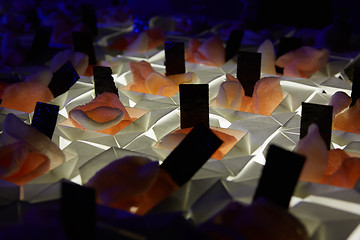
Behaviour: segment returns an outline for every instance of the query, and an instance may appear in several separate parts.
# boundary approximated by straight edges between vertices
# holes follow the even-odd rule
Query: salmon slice
[[[351,103],[351,97],[350,97],[344,92],[339,91],[337,92],[331,96],[330,100],[329,105],[333,106],[333,115],[334,117],[348,107]]]
[[[243,88],[241,84],[235,77],[230,74],[226,74],[226,81],[221,84],[216,99],[214,103],[215,106],[234,110],[265,115],[269,116],[276,108],[282,101],[284,97],[280,83],[280,78],[276,77],[269,77],[263,78],[257,81],[255,85],[254,90],[252,97],[246,96],[245,95]]]
[[[168,97],[172,96],[179,91],[179,84],[186,83],[190,83],[196,79],[195,74],[191,72],[166,76],[155,71],[148,62],[141,60],[143,61],[137,62],[130,62],[129,64],[131,73],[133,74],[133,83],[130,84],[129,89],[133,91],[159,95]]]
[[[2,101],[1,106],[7,108],[29,113],[33,112],[35,108],[37,102],[42,102],[47,103],[53,99],[54,97],[52,93],[46,85],[31,81],[29,82],[21,82],[10,85],[4,90],[2,97]]]
[[[43,155],[45,154],[29,152],[28,156],[27,157],[23,163],[20,170],[15,174],[11,176],[4,178],[4,180],[14,183],[21,186],[40,176],[49,171],[50,167],[50,161],[47,156]]]
[[[140,33],[131,33],[120,36],[113,40],[113,42],[109,44],[108,48],[121,51],[138,52],[145,52],[165,44],[165,38],[164,34],[160,28],[155,28],[153,29],[149,29],[144,31]]]
[[[355,104],[355,105],[346,109],[335,116],[333,123],[333,129],[348,132],[356,133],[360,133],[360,120],[359,122],[360,116],[360,99],[358,99]]]
[[[235,201],[231,202],[215,215],[205,222],[199,225],[198,230],[213,239],[224,239],[228,240],[233,239],[249,239],[253,240],[257,239],[278,240],[286,240],[290,239],[295,240],[308,240],[307,232],[303,224],[295,217],[286,210],[281,208],[274,204],[262,198],[249,205],[244,205]]]
[[[221,84],[214,104],[218,107],[230,109],[238,111],[241,108],[242,104],[242,100],[245,95],[244,90],[242,86],[238,80],[230,74],[226,74],[226,81]]]
[[[276,66],[284,68],[284,75],[286,76],[307,78],[311,77],[314,73],[324,67],[328,60],[330,55],[328,49],[317,49],[309,46],[305,46],[289,52],[279,57],[275,62]]]
[[[43,154],[49,158],[50,162],[50,170],[62,164],[65,160],[65,156],[58,146],[53,142],[45,135],[36,129],[29,125],[28,125],[18,118],[13,114],[9,113],[6,117],[3,124],[3,132],[1,136],[1,141],[3,146],[19,141],[23,141],[26,145],[30,152],[39,153]]]
[[[218,36],[213,36],[202,43],[198,40],[191,40],[189,43],[189,47],[185,54],[185,60],[191,62],[212,66],[221,67],[225,62],[225,49],[222,41]]]
[[[115,93],[105,92],[95,98],[87,104],[76,107],[69,112],[70,119],[74,125],[78,128],[96,131],[108,134],[113,135],[115,134],[128,125],[133,121],[127,112],[125,108]]]
[[[19,185],[23,185],[49,171],[50,166],[50,162],[49,158],[45,155],[41,153],[34,152],[30,152],[25,142],[21,141],[17,141],[17,142],[0,147],[0,177],[5,180],[13,183]]]
[[[69,49],[67,50],[58,52],[52,59],[50,64],[50,68],[52,72],[56,72],[58,70],[69,60],[74,67],[76,71],[80,76],[84,76],[86,72],[89,65],[89,58],[87,54],[81,52],[77,52],[73,50]]]
[[[215,159],[220,160],[233,148],[238,141],[235,137],[220,131],[213,129],[211,129],[215,135],[223,141],[223,142],[219,148],[215,151],[211,157],[211,158]],[[185,129],[180,129],[173,132],[167,135],[162,139],[159,142],[156,147],[157,147],[161,149],[166,149],[171,150],[175,149],[186,136],[193,128],[183,128]]]
[[[98,203],[138,214],[144,214],[162,200],[168,196],[171,192],[175,191],[178,187],[177,185],[166,172],[158,167],[158,162],[154,162],[147,158],[136,156],[128,156],[123,158],[116,160],[97,172],[89,181],[86,185],[94,188],[96,193],[96,198]]]
[[[349,157],[344,159],[343,160],[341,166],[336,172],[331,175],[325,176],[321,183],[333,185],[345,188],[354,188],[355,185],[359,179],[360,175],[360,158],[354,157]]]
[[[252,98],[253,100],[253,108],[255,113],[269,116],[276,108],[280,104],[284,97],[280,83],[280,78],[276,77],[265,77],[267,78],[262,78],[256,82]]]
[[[179,87],[172,81],[168,78],[163,75],[156,72],[152,72],[145,80],[145,85],[149,93],[152,94],[160,95],[170,97],[174,95],[175,93],[179,91]]]
[[[327,150],[325,143],[319,133],[317,125],[311,124],[309,128],[308,133],[305,137],[300,140],[294,150],[296,152],[305,156],[306,160],[300,179],[306,181],[337,186],[347,188],[353,188],[360,177],[360,158],[355,157],[351,157],[344,151],[340,149],[335,149]]]
[[[143,60],[139,62],[130,62],[129,64],[130,70],[133,76],[133,84],[134,88],[130,90],[142,92],[146,93],[147,91],[145,84],[145,80],[149,75],[150,73],[154,72],[154,70],[150,64],[150,63],[147,62]]]
[[[327,167],[328,161],[328,151],[324,141],[321,136],[319,132],[318,126],[315,124],[311,124],[308,129],[307,135],[300,140],[293,151],[306,157],[306,161],[300,176],[301,180],[312,182],[320,182],[324,175]]]

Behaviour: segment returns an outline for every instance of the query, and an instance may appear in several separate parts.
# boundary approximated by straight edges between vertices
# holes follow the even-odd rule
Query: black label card
[[[94,189],[82,186],[63,179],[61,187],[61,192],[62,196],[60,200],[60,213],[63,226],[67,237],[66,239],[96,239],[96,233],[95,229],[96,221],[96,214],[95,193]]]
[[[37,102],[34,112],[34,113],[31,126],[35,128],[47,136],[51,139],[52,139],[53,134],[57,121],[58,114],[59,110],[59,106],[57,105],[49,104],[47,103]]]
[[[239,51],[237,57],[237,78],[240,82],[244,89],[246,97],[247,96],[252,96],[256,82],[260,79],[261,73],[261,53],[253,52]]]
[[[166,41],[165,44],[165,58],[166,76],[170,75],[179,74],[185,73],[185,63],[184,42]]]
[[[164,161],[160,166],[163,169],[168,172],[174,181],[180,186],[181,186],[191,179],[192,177],[211,156],[220,146],[222,142],[209,128],[200,123],[194,127],[194,128],[174,150],[170,154]]]
[[[98,66],[94,66],[93,69],[94,77],[94,81],[95,95],[97,96],[105,92],[110,92],[114,93],[118,96],[118,90],[115,85],[114,80],[112,76],[112,70],[110,67]]]
[[[240,48],[244,33],[244,31],[239,29],[237,30],[232,30],[226,42],[225,53],[225,61],[227,61],[236,56]]]
[[[44,57],[48,51],[49,47],[49,44],[52,32],[52,27],[48,26],[40,26],[42,27],[38,27],[33,40],[29,53],[29,60],[35,61],[41,61]]]
[[[94,65],[97,63],[94,46],[93,43],[93,37],[91,32],[72,32],[73,46],[75,51],[78,51],[87,54],[89,58],[89,63],[90,65]]]
[[[352,101],[350,105],[351,108],[356,102],[359,99],[360,95],[360,66],[358,66],[354,68],[353,78],[352,81],[353,81],[352,86],[352,91],[351,95]]]
[[[96,12],[94,6],[90,4],[82,4],[81,7],[81,12],[82,22],[88,26],[91,30],[94,36],[98,35],[97,22]]]
[[[270,145],[267,154],[266,159],[266,163],[264,167],[253,199],[264,198],[284,208],[284,209],[288,209],[289,203],[292,196],[306,159],[304,156],[283,149],[274,145]]]
[[[320,134],[324,140],[326,145],[328,149],[330,149],[332,129],[332,119],[333,107],[329,105],[322,105],[302,102],[302,111],[300,131],[300,139],[307,135],[308,127],[313,123],[317,124],[319,129]]]
[[[196,125],[201,122],[204,126],[209,127],[209,91],[208,84],[179,84],[180,96],[180,120],[181,118],[180,124],[181,128],[185,128],[197,126]]]
[[[59,70],[54,73],[51,81],[50,82],[48,87],[55,97],[56,97],[64,93],[70,89],[70,87],[74,85],[80,77],[73,66],[70,61],[67,61]]]
[[[302,44],[302,39],[297,37],[282,37],[280,40],[278,49],[277,54],[277,58],[278,58],[288,52],[292,51],[301,47],[303,43]],[[282,74],[284,69],[276,66],[276,70],[277,72]]]

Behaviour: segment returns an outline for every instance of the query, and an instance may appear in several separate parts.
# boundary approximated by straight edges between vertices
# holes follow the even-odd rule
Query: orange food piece
[[[355,104],[355,105],[346,109],[335,116],[333,123],[333,129],[343,131],[356,133],[360,133],[360,99],[358,99]]]
[[[147,212],[158,203],[178,188],[177,184],[172,179],[168,173],[158,167],[158,163],[144,157],[134,156],[129,156],[116,160],[97,172],[89,181],[87,185],[95,189],[98,203],[142,215]]]
[[[318,131],[318,127],[313,123],[309,128],[307,135],[299,141],[294,151],[305,156],[306,160],[300,179],[306,181],[337,186],[347,188],[353,188],[360,177],[360,158],[351,157],[344,151],[340,149],[333,149],[328,151],[324,142]]]
[[[328,49],[321,49],[319,50],[309,46],[305,46],[292,51],[291,51],[281,56],[276,60],[275,65],[284,68],[284,76],[297,77],[307,78],[311,77],[314,73],[322,68],[327,62],[330,55]]]
[[[252,97],[245,96],[244,90],[241,84],[235,77],[230,74],[226,74],[226,81],[221,84],[219,90],[218,94],[214,103],[215,106],[223,108],[231,109],[236,111],[240,111],[265,115],[269,116],[276,108],[280,104],[284,97],[280,83],[280,78],[276,77],[267,77],[259,79],[256,83],[254,87],[254,91]]]
[[[173,180],[169,174],[164,170],[159,168],[158,174],[154,183],[149,190],[139,195],[135,196],[132,200],[136,203],[133,205],[137,207],[136,214],[143,215],[145,214],[155,206],[179,188],[179,187]]]
[[[300,140],[293,151],[306,157],[306,161],[299,179],[311,182],[320,182],[324,175],[327,167],[328,161],[328,151],[324,141],[321,136],[319,132],[318,126],[315,124],[311,124],[308,129],[307,135]]]
[[[176,84],[171,80],[163,75],[156,72],[152,72],[145,80],[145,85],[147,89],[150,94],[162,95],[163,96],[170,97],[174,95],[175,93],[179,91],[179,86]]]
[[[333,106],[333,116],[335,116],[342,111],[348,107],[351,103],[351,97],[349,96],[344,92],[339,91],[337,92],[331,96],[330,100],[329,105]]]
[[[60,69],[60,67],[64,64],[69,60],[74,67],[76,71],[80,76],[84,76],[85,72],[87,71],[88,67],[89,58],[87,54],[81,52],[77,52],[71,49],[69,49],[57,53],[53,58],[51,61],[50,66],[52,72],[55,72]]]
[[[346,152],[340,149],[331,149],[328,153],[328,162],[327,167],[325,172],[325,176],[328,176],[333,174],[340,168],[342,164],[345,159],[350,157]]]
[[[219,148],[212,154],[211,158],[218,159],[216,160],[221,160],[232,148],[237,142],[238,141],[235,137],[220,131],[213,129],[212,128],[213,133],[219,138],[223,141],[223,142]],[[162,139],[159,144],[159,148],[164,148],[170,150],[171,150],[175,149],[186,136],[193,128],[183,128],[185,129],[181,129],[174,131],[175,132],[169,134]]]
[[[225,62],[225,49],[222,41],[218,36],[214,36],[201,43],[199,40],[193,39],[189,42],[189,47],[185,53],[185,60],[189,62],[197,63],[212,66],[221,67]]]
[[[244,90],[242,86],[238,80],[230,74],[226,74],[226,81],[221,84],[219,90],[218,94],[215,101],[215,106],[226,108],[234,110],[240,110],[242,105],[244,105],[242,100],[245,96]]]
[[[117,38],[111,43],[109,44],[108,48],[111,49],[122,51],[140,52],[144,52],[150,50],[159,46],[163,45],[165,41],[165,36],[160,28],[155,28],[153,29],[149,29],[144,31],[140,33],[131,33],[124,35],[122,35]]]
[[[79,110],[87,115],[86,116],[91,119],[86,119],[83,121],[94,121],[101,124],[112,120],[118,117],[120,113],[123,114],[122,120],[115,125],[98,131],[104,133],[108,134],[113,135],[130,124],[133,120],[128,113],[116,94],[108,92],[105,92],[98,96],[88,103],[84,105],[79,106],[71,110],[69,114],[70,119],[75,126],[82,129],[86,128],[80,124],[83,123],[73,117],[72,116],[72,111]]]
[[[308,239],[306,230],[301,222],[287,211],[263,199],[259,199],[247,206],[237,202],[232,202],[210,219],[199,226],[199,230],[213,239],[217,239],[234,240],[238,239],[257,240],[263,239],[272,240],[304,240]]]
[[[0,169],[2,169],[1,174],[0,174],[3,179],[18,185],[23,185],[49,171],[50,167],[50,162],[49,158],[45,155],[41,153],[33,152],[29,152],[29,150],[23,142],[19,141],[2,147],[0,147]]]
[[[30,81],[31,82],[22,82],[13,84],[9,86],[4,90],[2,98],[3,100],[1,104],[2,107],[8,108],[20,111],[29,113],[34,111],[37,102],[42,102],[47,103],[53,99],[54,97],[52,93],[48,87],[42,84]]]
[[[336,172],[331,175],[324,176],[324,177],[320,183],[333,185],[345,188],[353,188],[357,181],[359,180],[360,176],[360,158],[352,157],[348,157],[344,159],[343,160],[341,165]]]
[[[130,90],[135,91],[147,93],[147,89],[145,85],[145,80],[154,70],[151,65],[147,62],[143,60],[139,62],[131,62],[129,63],[131,74],[132,72],[133,78],[133,83],[130,88]]]
[[[284,97],[281,87],[280,83],[280,79],[277,77],[267,77],[263,78],[256,82],[252,98],[253,100],[253,108],[255,113],[269,116],[276,108],[280,104]]]
[[[191,72],[186,73],[182,74],[177,74],[169,76],[165,76],[155,71],[149,63],[143,60],[139,62],[130,62],[129,64],[131,72],[133,76],[133,83],[131,83],[129,89],[133,91],[159,95],[169,97],[173,96],[177,92],[179,91],[179,84],[184,83],[189,83],[195,81],[195,74]]]

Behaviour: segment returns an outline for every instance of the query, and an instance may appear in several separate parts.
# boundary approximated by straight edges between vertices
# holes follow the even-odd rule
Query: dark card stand
[[[54,73],[52,78],[48,86],[48,87],[55,97],[56,97],[64,93],[70,89],[70,87],[74,85],[80,77],[73,66],[70,61],[67,61],[59,70]]]
[[[308,127],[313,123],[317,124],[320,134],[324,140],[326,145],[328,149],[330,149],[332,129],[332,119],[333,107],[328,105],[323,105],[308,103],[302,103],[302,111],[300,131],[300,139],[307,135]]]
[[[264,198],[278,205],[285,209],[288,209],[289,203],[292,196],[302,170],[306,158],[303,156],[283,149],[274,145],[271,145],[268,150],[266,159],[266,163],[264,167],[253,199],[254,201],[259,198]]]
[[[199,123],[201,123],[209,129],[209,93],[208,84],[179,84],[180,96],[180,124],[181,128],[187,128],[196,126]]]
[[[244,89],[246,97],[247,96],[252,96],[256,82],[260,79],[261,73],[261,53],[253,52],[239,51],[237,57],[237,78],[240,82]]]
[[[46,53],[47,55],[49,48],[49,44],[51,37],[52,31],[52,27],[48,26],[39,26],[36,31],[31,47],[28,53],[27,63],[30,65],[33,65],[37,63],[42,63],[45,59],[47,57]]]
[[[89,64],[92,65],[96,65],[97,63],[94,46],[93,43],[93,37],[91,32],[72,32],[73,46],[74,50],[77,51],[87,54],[89,57]]]
[[[301,38],[293,37],[282,37],[280,40],[276,58],[278,58],[283,55],[289,52],[299,48],[301,47],[303,43]],[[283,74],[283,68],[277,67],[276,65],[276,72],[282,74]]]
[[[52,139],[53,134],[57,121],[58,114],[59,110],[59,106],[57,105],[49,104],[47,103],[37,102],[32,120],[31,126],[35,128],[44,134],[51,139]]]
[[[184,42],[166,41],[165,44],[165,60],[166,76],[170,75],[179,74],[185,73],[185,59],[184,46]]]
[[[194,127],[194,128],[185,138],[170,154],[159,167],[163,169],[168,172],[174,181],[180,186],[181,186],[191,179],[191,178],[211,156],[220,146],[222,142],[209,128],[200,123]]]
[[[98,35],[97,21],[96,12],[94,6],[90,4],[82,4],[81,7],[81,12],[82,22],[88,26],[91,30],[94,36]]]
[[[110,67],[98,66],[94,66],[93,68],[94,76],[94,80],[95,96],[99,96],[101,94],[105,92],[110,92],[114,93],[118,96],[118,90],[116,86],[115,85],[114,80],[112,76],[112,70]]]
[[[227,61],[236,56],[240,48],[244,33],[244,31],[239,29],[237,30],[232,30],[226,42],[225,51],[225,61]]]
[[[351,98],[352,98],[352,103],[351,101],[350,107],[354,106],[356,102],[360,97],[360,66],[354,68],[353,78]]]
[[[95,193],[94,189],[82,186],[71,182],[66,180],[62,180],[61,192],[62,196],[60,200],[60,212],[61,220],[64,230],[67,239],[90,239],[94,240],[98,238],[96,238],[96,214]]]

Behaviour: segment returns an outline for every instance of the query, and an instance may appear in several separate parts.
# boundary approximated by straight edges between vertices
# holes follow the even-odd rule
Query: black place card
[[[174,181],[180,186],[181,186],[191,179],[191,178],[211,156],[220,146],[222,142],[209,128],[200,123],[199,123],[170,154],[159,167],[163,169],[168,172]]]
[[[72,32],[73,47],[75,51],[78,51],[87,54],[89,58],[89,63],[90,65],[94,65],[97,63],[95,51],[93,43],[93,37],[91,32]]]
[[[196,126],[198,123],[202,123],[204,126],[209,127],[209,89],[208,84],[179,84],[180,96],[180,124],[181,128],[187,128]]]
[[[116,86],[115,85],[114,80],[112,76],[112,70],[110,67],[100,66],[94,66],[93,69],[94,77],[94,81],[95,95],[98,96],[103,93],[106,92],[110,92],[114,93],[118,96],[118,90]]]
[[[253,198],[254,201],[259,198],[264,198],[284,208],[284,209],[288,209],[289,203],[292,196],[306,159],[304,156],[295,153],[290,151],[285,150],[279,147],[274,145],[270,145],[267,154],[266,159],[266,163],[263,168],[261,176],[259,180],[258,185]]]
[[[346,74],[350,81],[353,81],[354,80],[354,76],[355,68],[360,67],[360,59],[358,59],[354,61],[344,69],[345,74]]]
[[[184,46],[184,42],[169,41],[165,41],[165,60],[166,76],[170,75],[179,74],[185,73],[185,59]]]
[[[62,180],[61,185],[60,215],[63,228],[67,239],[96,239],[96,212],[95,193],[94,189],[82,186],[71,182],[67,180]]]
[[[93,36],[96,36],[98,33],[97,22],[97,18],[95,9],[93,5],[91,4],[81,4],[81,12],[82,22],[90,28],[93,34]]]
[[[297,37],[282,37],[280,40],[279,45],[277,51],[277,58],[291,51],[292,51],[301,47],[303,43],[301,38]],[[282,74],[284,69],[276,66],[276,70],[277,72]]]
[[[35,128],[44,134],[51,139],[52,139],[53,134],[57,121],[58,114],[59,110],[59,106],[57,105],[49,104],[47,103],[37,102],[32,119],[32,121],[31,126]]]
[[[244,31],[242,30],[238,29],[231,31],[231,32],[226,42],[225,51],[225,61],[227,61],[236,56],[240,48],[244,33]]]
[[[237,57],[237,78],[240,82],[244,89],[246,97],[247,96],[252,96],[256,82],[260,79],[261,73],[261,53],[253,52],[239,51]]]
[[[64,93],[69,90],[71,86],[72,86],[77,82],[80,77],[73,66],[70,61],[67,61],[59,70],[54,73],[48,87],[55,97],[56,97]]]
[[[358,66],[354,68],[354,70],[352,82],[352,91],[351,95],[352,101],[350,105],[350,107],[354,106],[356,102],[360,97],[360,66]]]
[[[48,51],[49,47],[49,43],[51,38],[52,31],[52,27],[48,26],[42,26],[37,28],[31,47],[28,54],[29,61],[32,60],[42,60],[42,59]]]
[[[319,129],[320,134],[324,140],[326,145],[328,149],[330,149],[332,129],[332,119],[333,107],[329,105],[323,105],[310,103],[306,103],[302,102],[302,110],[300,128],[300,139],[307,135],[308,127],[313,123],[317,124]]]

